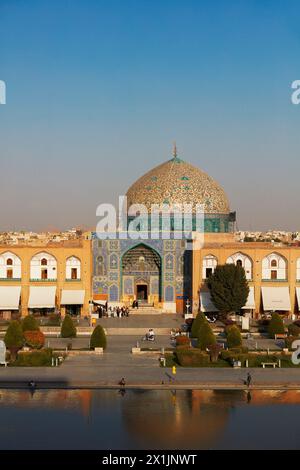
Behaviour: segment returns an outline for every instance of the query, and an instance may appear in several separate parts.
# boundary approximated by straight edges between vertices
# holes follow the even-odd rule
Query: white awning
[[[200,295],[201,309],[202,312],[217,312],[218,310],[213,303],[211,299],[211,295],[210,292],[200,291]]]
[[[296,293],[297,297],[298,309],[300,312],[300,287],[296,287]]]
[[[64,305],[82,305],[84,304],[85,290],[62,290],[61,304]]]
[[[21,286],[1,286],[0,289],[0,310],[18,310],[19,308],[21,290]]]
[[[47,287],[30,287],[29,303],[28,307],[31,309],[50,308],[55,308],[55,304],[56,286],[49,286]]]
[[[289,289],[286,285],[286,287],[262,287],[262,295],[263,305],[264,311],[291,311],[291,305],[290,298]]]
[[[106,300],[93,300],[93,303],[99,305],[105,306],[107,302]]]
[[[253,286],[249,286],[250,289],[248,297],[246,304],[242,309],[249,309],[254,310],[255,308],[254,288]]]

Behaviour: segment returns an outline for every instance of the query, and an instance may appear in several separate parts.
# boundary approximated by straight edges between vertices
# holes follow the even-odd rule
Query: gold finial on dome
[[[177,158],[177,149],[176,142],[174,142],[173,145],[173,157],[176,158]]]

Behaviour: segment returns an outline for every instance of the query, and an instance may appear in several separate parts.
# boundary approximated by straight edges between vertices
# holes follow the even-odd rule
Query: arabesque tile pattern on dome
[[[128,207],[133,204],[144,204],[150,210],[152,204],[193,204],[195,209],[195,204],[204,204],[204,213],[228,214],[230,211],[228,199],[224,191],[219,184],[203,171],[197,168],[175,156],[168,161],[156,167],[148,172],[136,181],[127,191]]]

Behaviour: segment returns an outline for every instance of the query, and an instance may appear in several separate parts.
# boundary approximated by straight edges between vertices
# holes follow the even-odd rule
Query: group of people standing
[[[109,307],[107,313],[108,317],[120,317],[118,318],[125,317],[129,317],[129,308],[124,306],[120,307],[118,306],[116,307]]]
[[[97,312],[99,316],[99,318],[106,317],[129,317],[129,308],[124,306],[120,307],[118,306],[112,307],[108,307],[106,303],[105,307],[103,304],[103,306],[101,305],[97,306]]]

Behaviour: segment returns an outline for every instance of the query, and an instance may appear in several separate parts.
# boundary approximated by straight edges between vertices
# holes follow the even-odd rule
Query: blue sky
[[[133,181],[152,167],[171,157],[172,142],[176,140],[180,156],[213,176],[226,189],[233,210],[237,210],[239,229],[277,229],[299,230],[299,180],[300,106],[291,105],[291,82],[300,78],[300,53],[299,2],[274,0],[225,0],[221,1],[181,0],[0,0],[0,78],[7,84],[7,104],[0,106],[1,217],[0,230],[30,228],[37,230],[53,227],[63,228],[83,224],[89,227],[96,225],[95,207],[102,202],[115,202],[118,195],[123,194]]]

